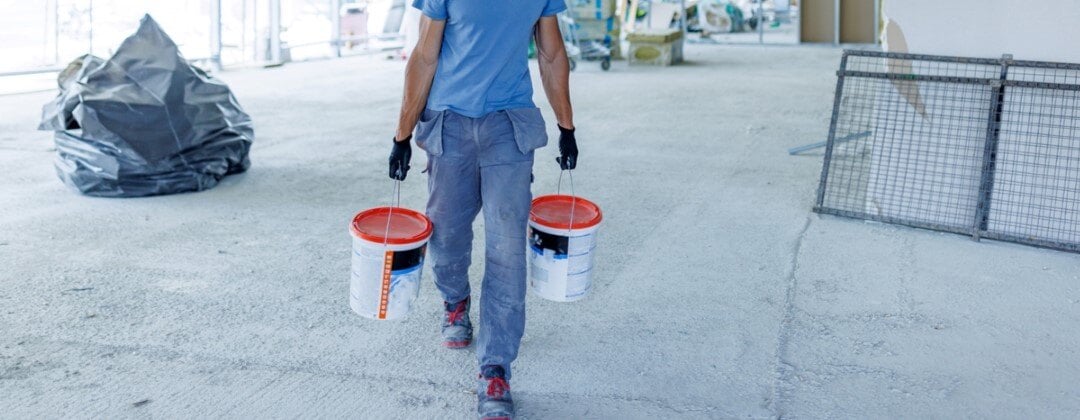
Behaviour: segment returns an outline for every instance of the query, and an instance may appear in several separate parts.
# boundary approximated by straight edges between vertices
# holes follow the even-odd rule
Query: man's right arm
[[[436,70],[445,27],[446,20],[434,20],[426,16],[422,16],[420,24],[420,37],[414,50],[410,55],[405,72],[404,96],[395,137],[396,141],[408,139],[425,107]]]

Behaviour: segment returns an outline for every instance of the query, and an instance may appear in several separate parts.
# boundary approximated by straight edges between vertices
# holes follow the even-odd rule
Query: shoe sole
[[[468,347],[471,343],[471,339],[470,341],[462,341],[458,342],[450,341],[446,341],[443,343],[444,347],[452,349],[460,349]]]

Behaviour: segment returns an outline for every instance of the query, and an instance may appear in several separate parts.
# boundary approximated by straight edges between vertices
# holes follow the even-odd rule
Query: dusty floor
[[[790,157],[784,149],[825,138],[840,50],[818,48],[690,46],[687,64],[670,68],[580,66],[572,80],[582,153],[576,189],[606,209],[594,291],[587,300],[565,305],[529,297],[529,322],[513,385],[522,418],[677,418],[1072,417],[1080,408],[1080,256],[811,214],[821,155]],[[474,352],[445,350],[438,345],[439,299],[430,281],[423,286],[420,309],[403,322],[374,322],[352,314],[347,305],[349,217],[359,209],[387,203],[392,189],[384,168],[398,104],[403,63],[371,58],[354,58],[223,73],[258,125],[252,170],[204,193],[137,199],[85,198],[63,187],[53,172],[50,134],[33,131],[48,93],[0,96],[0,408],[0,417],[247,417],[470,418],[473,414]],[[555,190],[554,146],[537,153],[535,194]],[[421,209],[426,198],[424,176],[413,170],[404,188],[404,204]]]

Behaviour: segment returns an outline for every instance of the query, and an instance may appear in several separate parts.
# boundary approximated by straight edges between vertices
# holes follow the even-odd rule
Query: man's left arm
[[[558,161],[562,169],[575,169],[578,151],[574,134],[573,112],[570,99],[569,84],[569,61],[558,23],[557,16],[542,16],[535,27],[535,39],[537,47],[539,68],[542,82],[546,95],[556,117],[560,132],[560,139],[559,146],[561,155]]]

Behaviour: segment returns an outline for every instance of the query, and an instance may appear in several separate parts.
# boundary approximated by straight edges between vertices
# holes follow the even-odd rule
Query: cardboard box
[[[652,29],[641,28],[627,36],[630,46],[627,54],[630,64],[642,64],[668,66],[682,61],[682,33],[681,29],[659,28]]]

